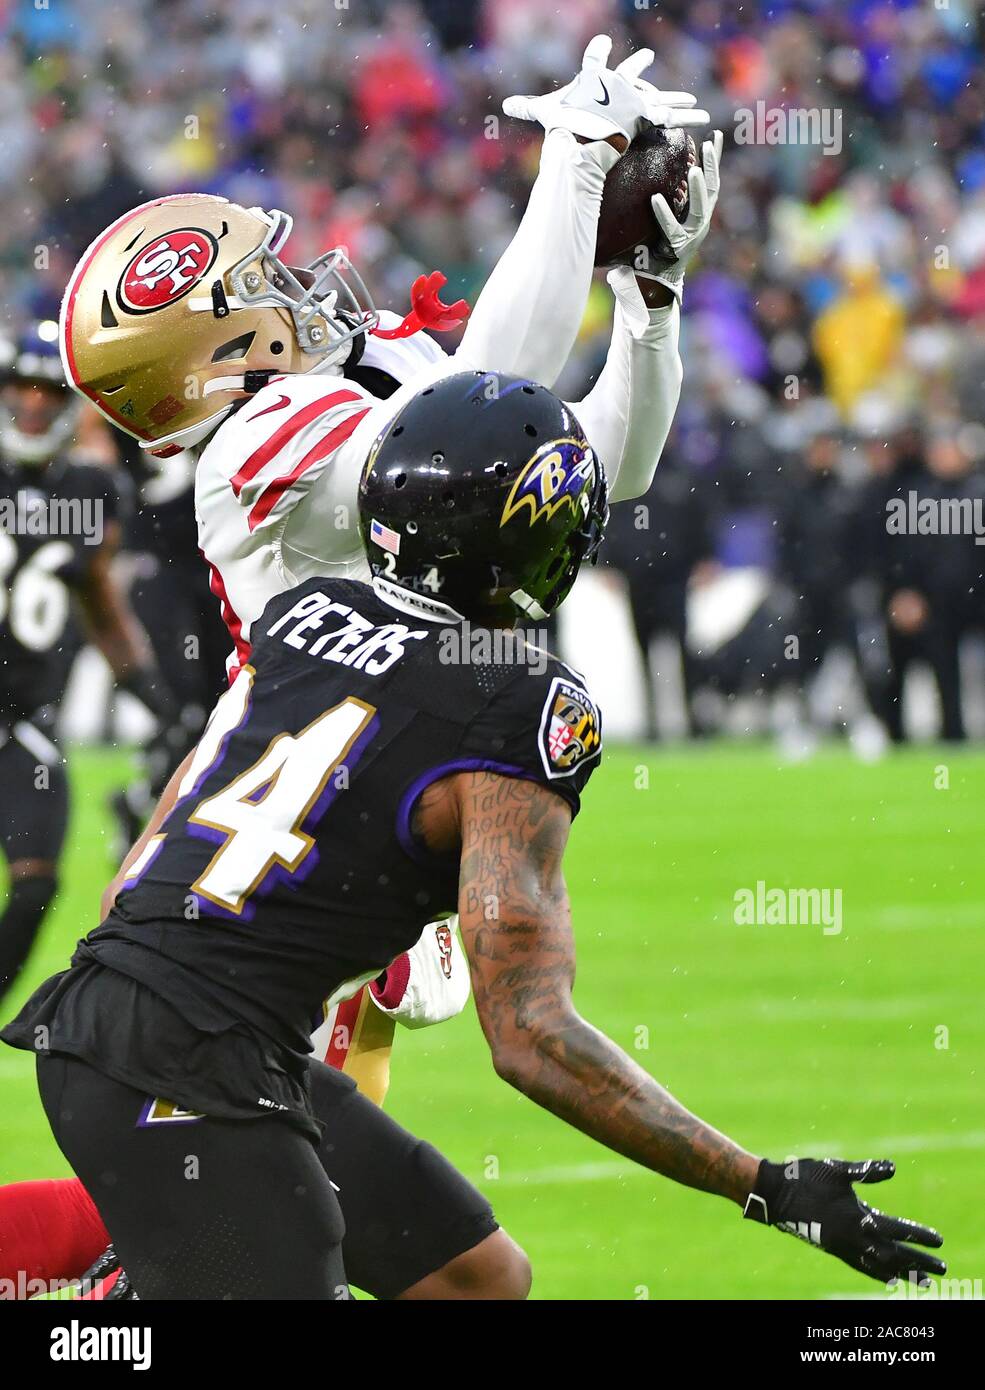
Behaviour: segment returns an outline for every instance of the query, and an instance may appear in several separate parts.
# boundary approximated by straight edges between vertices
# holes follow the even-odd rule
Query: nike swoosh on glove
[[[709,122],[709,114],[696,106],[696,97],[686,92],[663,92],[639,76],[655,59],[652,50],[644,48],[633,53],[614,69],[607,67],[612,41],[607,35],[597,35],[586,47],[581,70],[572,81],[555,91],[541,96],[517,95],[504,99],[502,110],[509,116],[540,123],[547,132],[560,127],[588,140],[606,139],[618,133],[631,141],[639,130],[650,124],[668,127],[702,126]]]
[[[789,1159],[784,1165],[762,1161],[754,1190],[746,1200],[743,1216],[805,1240],[836,1256],[857,1271],[885,1283],[898,1279],[911,1279],[922,1287],[929,1287],[931,1274],[944,1275],[946,1263],[913,1245],[939,1248],[944,1241],[937,1231],[908,1220],[887,1215],[856,1197],[852,1184],[871,1184],[886,1181],[895,1174],[895,1165],[889,1160],[854,1162],[831,1159]]]

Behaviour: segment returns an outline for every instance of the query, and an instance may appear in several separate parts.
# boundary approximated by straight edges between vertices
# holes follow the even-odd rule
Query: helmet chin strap
[[[310,368],[306,372],[296,373],[287,372],[281,367],[258,369],[248,369],[240,374],[230,374],[213,378],[204,383],[202,390],[203,397],[232,392],[245,392],[252,395],[263,389],[273,378],[291,375],[313,375],[333,370],[340,371],[345,362],[327,359]]]
[[[329,352],[326,358],[302,373],[288,373],[282,368],[249,369],[243,373],[227,374],[209,379],[202,385],[202,394],[205,398],[232,393],[253,395],[265,387],[272,378],[290,375],[305,375],[334,371],[340,374],[346,359],[339,360]],[[148,452],[165,456],[200,444],[226,419],[236,403],[232,402],[220,409],[210,419],[188,429],[157,440],[140,442],[140,447]],[[351,344],[346,344],[347,349],[351,350]]]
[[[509,596],[511,600],[522,612],[535,621],[544,621],[550,616],[537,601],[522,589],[516,589]]]

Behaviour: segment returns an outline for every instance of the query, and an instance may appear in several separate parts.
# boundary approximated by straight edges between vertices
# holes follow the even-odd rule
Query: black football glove
[[[937,1231],[905,1219],[889,1216],[858,1199],[851,1184],[883,1182],[895,1174],[895,1164],[888,1160],[853,1162],[831,1159],[818,1160],[806,1158],[779,1164],[762,1160],[754,1189],[745,1202],[744,1216],[792,1234],[831,1253],[856,1270],[884,1283],[897,1279],[912,1279],[922,1287],[930,1286],[929,1274],[945,1274],[945,1262],[904,1242],[911,1241],[937,1249],[944,1242]]]

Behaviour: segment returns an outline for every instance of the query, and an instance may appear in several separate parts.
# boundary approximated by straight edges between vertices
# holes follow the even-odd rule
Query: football
[[[653,127],[634,138],[628,149],[610,171],[605,181],[597,233],[595,264],[599,266],[633,264],[639,247],[645,246],[655,258],[673,259],[673,252],[652,212],[651,197],[662,192],[679,222],[684,222],[689,210],[688,170],[697,160],[695,142],[686,130]]]

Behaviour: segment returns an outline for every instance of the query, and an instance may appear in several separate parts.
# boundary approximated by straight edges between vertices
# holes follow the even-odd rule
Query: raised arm
[[[652,199],[655,218],[676,253],[674,261],[656,262],[648,253],[636,271],[624,265],[612,270],[607,278],[617,300],[609,352],[602,373],[587,397],[571,406],[606,469],[612,502],[641,496],[649,489],[676,411],[684,373],[679,352],[680,312],[685,269],[707,236],[719,193],[722,135],[717,131],[702,147],[701,164],[689,169],[689,214],[683,226],[678,224],[661,194]]]
[[[561,797],[535,783],[476,772],[456,778],[462,844],[459,901],[461,933],[470,964],[477,1010],[498,1074],[537,1103],[611,1149],[681,1183],[744,1203],[756,1182],[759,1160],[691,1113],[607,1037],[581,1017],[572,1001],[575,955],[562,861],[570,824],[570,809]]]
[[[651,484],[677,409],[683,378],[683,367],[679,351],[680,315],[678,303],[664,286],[655,282],[637,282],[631,270],[623,266],[610,272],[609,281],[616,295],[615,317],[609,351],[602,372],[587,397],[571,406],[605,469],[609,485],[610,500],[616,502],[644,495]]]
[[[472,369],[524,376],[551,388],[568,359],[583,317],[593,273],[597,225],[605,176],[628,141],[619,137],[582,143],[568,130],[556,129],[547,134],[543,143],[539,172],[518,230],[488,278],[471,315],[461,343],[452,360],[456,370]]]
[[[612,70],[607,65],[612,40],[599,34],[587,46],[579,74],[563,88],[539,97],[511,97],[503,104],[506,114],[541,124],[546,132],[537,179],[516,235],[487,280],[455,358],[456,370],[467,368],[525,376],[551,388],[568,358],[582,320],[594,269],[597,226],[605,176],[643,124],[699,127],[707,122],[707,113],[696,108],[694,96],[681,92],[661,92],[639,76],[654,61],[651,49],[637,50]]]

